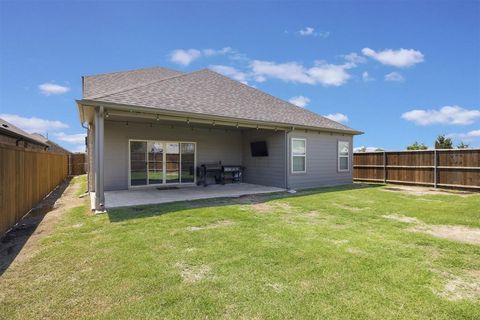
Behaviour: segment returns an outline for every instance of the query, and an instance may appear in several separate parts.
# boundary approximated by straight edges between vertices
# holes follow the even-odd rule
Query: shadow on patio
[[[110,209],[107,213],[110,221],[114,223],[124,221],[151,217],[179,211],[191,209],[224,206],[243,204],[256,204],[268,202],[273,200],[303,196],[319,193],[335,192],[368,188],[376,188],[382,186],[381,184],[374,184],[356,183],[354,184],[332,187],[305,189],[292,194],[285,191],[279,192],[256,194],[245,195],[234,197],[220,197],[187,201],[181,201],[158,204],[143,205]]]

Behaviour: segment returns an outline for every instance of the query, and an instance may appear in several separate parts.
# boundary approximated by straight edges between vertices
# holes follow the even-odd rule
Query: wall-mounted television
[[[253,142],[250,144],[251,150],[251,156],[254,157],[266,157],[268,156],[268,152],[267,145],[266,141],[259,141],[257,142]]]

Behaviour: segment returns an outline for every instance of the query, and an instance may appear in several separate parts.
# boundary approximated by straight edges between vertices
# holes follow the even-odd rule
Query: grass
[[[91,217],[83,206],[71,210],[53,232],[41,241],[38,253],[25,262],[13,265],[0,280],[0,317],[7,319],[77,318],[106,319],[153,318],[181,319],[218,318],[273,319],[277,318],[374,319],[480,319],[479,295],[451,301],[443,292],[451,277],[462,277],[480,270],[480,246],[467,244],[406,231],[407,224],[386,219],[382,215],[399,214],[417,218],[429,224],[480,226],[480,196],[463,197],[448,195],[415,196],[382,191],[382,187],[363,188],[340,187],[309,191],[288,197],[274,195],[234,200],[228,199],[207,200],[113,210],[106,214]]]

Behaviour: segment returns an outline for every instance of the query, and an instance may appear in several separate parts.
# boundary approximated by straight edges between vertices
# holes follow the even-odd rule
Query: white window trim
[[[197,181],[197,172],[196,168],[197,164],[197,143],[192,141],[176,141],[162,140],[140,139],[128,139],[128,163],[127,167],[128,173],[128,189],[145,188],[153,188],[161,186],[175,186],[182,185],[186,186],[191,185],[196,185]],[[181,182],[181,175],[180,178],[180,182],[176,183],[165,183],[165,175],[162,183],[158,184],[148,184],[148,172],[147,174],[147,185],[131,185],[131,173],[130,144],[131,141],[146,142],[159,142],[163,143],[166,151],[166,143],[191,143],[195,145],[194,162],[194,182]],[[163,166],[164,172],[166,165],[166,152],[164,152],[163,157]],[[179,145],[180,159],[181,164],[181,148]],[[148,157],[148,147],[145,155]],[[148,171],[148,166],[146,170]],[[180,170],[181,173],[181,167]]]
[[[290,156],[291,164],[291,173],[293,174],[297,174],[306,173],[307,168],[307,142],[305,138],[291,138],[291,144],[290,148],[291,158]],[[293,142],[295,141],[304,141],[305,149],[305,154],[303,155],[294,155],[293,150]],[[299,157],[304,157],[305,159],[305,163],[304,170],[302,171],[294,171],[293,164],[293,160],[294,156]]]
[[[351,155],[350,146],[350,141],[340,140],[339,140],[337,144],[337,158],[338,168],[338,172],[350,172],[350,153]],[[340,143],[347,143],[348,145],[348,155],[346,156],[341,156],[340,153]],[[347,169],[341,169],[340,166],[340,159],[342,158],[347,158]]]

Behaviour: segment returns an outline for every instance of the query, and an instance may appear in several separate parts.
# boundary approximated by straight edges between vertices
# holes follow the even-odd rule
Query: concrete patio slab
[[[214,185],[210,185],[206,187],[200,186],[181,187],[174,189],[159,190],[155,188],[150,188],[130,190],[110,191],[105,191],[105,200],[107,209],[119,207],[133,206],[151,204],[159,204],[173,202],[224,197],[238,197],[246,195],[281,192],[286,191],[285,189],[274,187],[251,184],[243,183],[234,183],[236,184]],[[92,191],[91,195],[92,199],[94,195]]]

